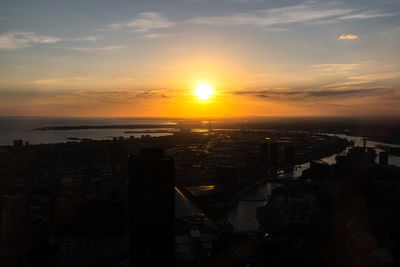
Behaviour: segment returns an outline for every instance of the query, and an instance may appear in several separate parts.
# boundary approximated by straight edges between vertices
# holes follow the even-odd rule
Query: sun
[[[210,97],[214,92],[213,88],[207,84],[206,83],[202,83],[198,85],[195,90],[195,93],[200,100],[205,100],[210,98]]]

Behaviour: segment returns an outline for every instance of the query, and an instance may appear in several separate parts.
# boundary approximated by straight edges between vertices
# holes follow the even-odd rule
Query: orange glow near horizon
[[[281,74],[273,72],[267,72],[260,77],[250,75],[243,66],[229,65],[227,59],[215,60],[208,60],[204,57],[201,61],[197,59],[173,62],[168,70],[159,71],[155,76],[138,79],[133,78],[125,79],[105,78],[101,79],[77,78],[70,81],[60,79],[36,81],[35,86],[37,97],[32,98],[17,107],[11,101],[2,103],[0,107],[0,113],[7,115],[28,115],[47,116],[57,110],[58,116],[97,117],[164,117],[203,118],[249,116],[303,116],[345,114],[350,110],[355,114],[362,114],[364,105],[371,100],[367,97],[342,99],[340,94],[336,96],[333,89],[329,91],[327,95],[313,93],[323,91],[323,89],[307,88],[307,80],[297,82],[305,88],[298,89],[290,87],[277,87],[280,81],[293,81],[297,79],[292,73]],[[71,90],[67,88],[87,88],[84,90]],[[261,87],[261,80],[265,80],[266,87]],[[54,88],[58,88],[58,92],[54,98]],[[382,110],[382,104],[376,111]]]

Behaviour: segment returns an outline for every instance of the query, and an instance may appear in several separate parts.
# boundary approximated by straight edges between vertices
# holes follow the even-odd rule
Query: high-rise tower
[[[266,138],[264,144],[263,142],[260,146],[260,158],[261,164],[265,164],[269,169],[276,169],[278,165],[278,161],[279,151],[278,143],[274,141],[269,138]]]
[[[141,150],[141,155],[137,157],[131,156],[129,161],[130,167],[130,212],[131,210],[130,218],[131,266],[173,266],[174,258],[174,158],[164,155],[164,149],[158,148],[146,148]]]

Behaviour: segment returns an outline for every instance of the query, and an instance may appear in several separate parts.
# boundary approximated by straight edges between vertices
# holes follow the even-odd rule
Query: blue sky
[[[54,108],[59,107],[60,115],[93,116],[120,115],[175,115],[171,106],[186,100],[195,82],[204,81],[213,84],[220,96],[245,103],[234,115],[309,115],[394,114],[399,111],[400,55],[398,47],[400,42],[400,1],[330,1],[196,0],[154,1],[3,1],[0,6],[0,115],[52,115]],[[163,107],[151,112],[153,104]],[[274,107],[265,112],[264,105]],[[288,110],[288,114],[281,114],[283,110]],[[104,107],[100,113],[98,105]],[[225,115],[212,108],[219,115]],[[374,109],[368,107],[375,103]]]

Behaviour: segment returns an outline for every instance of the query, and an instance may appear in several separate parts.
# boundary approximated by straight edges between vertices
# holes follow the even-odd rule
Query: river
[[[258,230],[258,223],[255,216],[257,208],[266,204],[268,201],[238,201],[228,215],[228,220],[236,231],[254,231]],[[273,189],[280,186],[280,184],[270,183],[265,183],[253,188],[253,189],[240,197],[243,199],[259,199],[269,197]],[[301,176],[302,172],[310,167],[310,162],[299,165],[296,165],[294,171],[291,173],[284,173],[279,176],[283,177],[291,177],[295,179]],[[336,136],[343,139],[347,139],[349,141],[353,141],[355,146],[362,146],[363,142],[363,137],[349,136],[341,134],[325,134],[331,136]],[[367,140],[366,147],[374,147],[377,145],[381,145],[395,147],[400,147],[400,145],[383,143]],[[388,160],[390,165],[394,165],[400,168],[400,156],[389,155]],[[331,165],[336,163],[335,158],[337,154],[333,154],[333,155],[319,159]],[[350,147],[348,147],[339,154],[343,154],[347,153]],[[377,164],[379,161],[379,155],[376,159]],[[383,151],[377,148],[376,147],[377,152]]]

